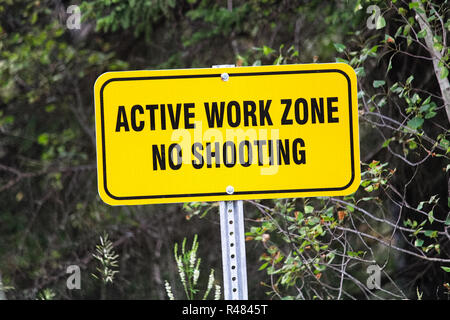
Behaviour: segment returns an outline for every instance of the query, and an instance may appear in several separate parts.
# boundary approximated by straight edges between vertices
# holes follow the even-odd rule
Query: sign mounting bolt
[[[229,79],[229,74],[227,73],[222,73],[221,75],[221,79],[224,81],[228,81]]]
[[[227,186],[226,190],[227,194],[231,194],[230,195],[234,193],[234,187],[232,186]]]

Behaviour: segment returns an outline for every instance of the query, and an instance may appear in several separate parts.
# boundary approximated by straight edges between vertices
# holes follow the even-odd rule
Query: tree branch
[[[419,0],[412,0],[419,4],[419,8],[423,13],[417,11],[416,18],[420,26],[421,30],[427,32],[424,38],[426,46],[432,58],[432,61],[435,73],[442,95],[448,120],[450,121],[450,85],[449,81],[447,77],[442,78],[442,70],[439,66],[440,61],[442,61],[443,57],[440,51],[434,48],[433,35],[431,28],[428,23],[424,8]]]

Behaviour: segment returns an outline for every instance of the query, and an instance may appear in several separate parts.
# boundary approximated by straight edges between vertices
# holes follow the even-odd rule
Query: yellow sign
[[[100,75],[95,84],[95,102],[98,178],[99,195],[107,203],[113,205],[132,205],[157,203],[327,196],[347,195],[354,192],[360,184],[360,166],[356,77],[354,70],[345,63],[249,67],[145,71],[110,72]]]

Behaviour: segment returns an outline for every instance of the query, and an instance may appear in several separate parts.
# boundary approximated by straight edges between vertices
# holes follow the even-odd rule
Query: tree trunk
[[[450,123],[450,85],[449,81],[447,77],[441,78],[442,70],[438,65],[442,58],[442,53],[434,47],[433,37],[433,33],[428,22],[427,18],[425,13],[416,12],[416,19],[418,22],[422,31],[426,30],[426,34],[424,38],[426,46],[432,59],[434,69],[437,80],[442,94],[442,98],[445,106],[447,117]],[[425,12],[424,8],[419,0],[412,0],[419,4],[419,8]],[[446,38],[446,32],[444,27],[443,32],[443,42]],[[446,47],[446,43],[444,42],[444,51]]]

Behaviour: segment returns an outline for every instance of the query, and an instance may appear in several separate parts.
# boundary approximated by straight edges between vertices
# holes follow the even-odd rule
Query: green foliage
[[[183,203],[183,210],[187,213],[186,218],[188,220],[195,216],[199,216],[201,218],[205,217],[205,216],[211,209],[219,207],[218,206],[218,204],[214,204],[203,202],[190,202],[188,203]]]
[[[83,17],[80,30],[68,30],[65,26],[67,15],[62,1],[0,1],[0,225],[0,269],[7,298],[35,299],[84,298],[166,298],[163,278],[173,297],[203,298],[207,290],[209,279],[199,279],[194,286],[194,274],[200,265],[196,238],[191,249],[187,249],[185,239],[172,258],[172,243],[179,243],[189,229],[208,240],[202,262],[212,268],[220,265],[217,204],[213,203],[115,208],[104,205],[97,196],[92,85],[100,73],[113,70],[207,67],[221,63],[234,63],[239,66],[337,61],[350,64],[357,72],[362,177],[360,190],[350,196],[247,202],[245,208],[249,274],[250,298],[309,299],[448,298],[449,240],[448,155],[450,145],[448,116],[438,81],[448,78],[450,52],[448,48],[448,2],[426,1],[417,2],[352,0],[348,1],[299,1],[251,0],[127,1],[105,0],[83,1],[80,6]],[[87,274],[96,273],[102,286],[90,276],[83,278],[83,288],[79,293],[66,290],[64,267],[71,264],[84,265]],[[367,267],[371,264],[383,265],[383,290],[372,290],[366,287]],[[91,250],[104,229],[117,243],[114,250],[104,237],[100,246],[107,251],[108,260],[98,249],[93,258]],[[374,29],[367,29],[368,5],[378,4],[381,14]],[[422,29],[417,15],[423,15],[430,29]],[[185,284],[176,285],[180,270],[185,276]],[[121,255],[121,272],[116,270],[116,255]],[[441,56],[435,68],[431,62],[437,51]]]
[[[102,0],[97,0],[93,1],[84,1],[79,9],[83,12],[83,20],[94,19],[96,22],[96,31],[101,31],[106,33],[110,32],[125,31],[133,30],[134,37],[144,34],[148,40],[153,36],[154,26],[159,23],[162,19],[175,19],[174,11],[177,5],[175,0],[140,1],[132,0],[128,1]]]
[[[178,274],[186,296],[186,299],[191,300],[198,298],[201,290],[198,287],[198,282],[200,275],[200,267],[201,259],[197,257],[198,245],[197,238],[198,238],[196,233],[193,240],[191,249],[187,250],[186,247],[186,238],[184,238],[181,247],[181,254],[178,253],[178,243],[175,243],[174,250],[174,255],[178,270]],[[206,300],[214,285],[214,299],[219,300],[221,295],[220,291],[221,287],[217,284],[215,284],[214,271],[212,268],[209,275],[207,286],[202,296],[202,300]],[[166,293],[170,300],[174,300],[175,299],[172,288],[166,279],[165,284]]]
[[[53,300],[55,296],[55,294],[52,290],[52,289],[47,288],[42,291],[42,292],[38,294],[38,300]]]
[[[99,263],[99,267],[96,268],[98,275],[92,274],[93,277],[102,281],[103,284],[113,283],[113,281],[115,276],[119,271],[115,269],[118,267],[118,261],[119,255],[114,252],[113,247],[113,243],[109,240],[109,236],[106,233],[102,236],[100,236],[100,243],[96,247],[96,253],[92,255]]]

